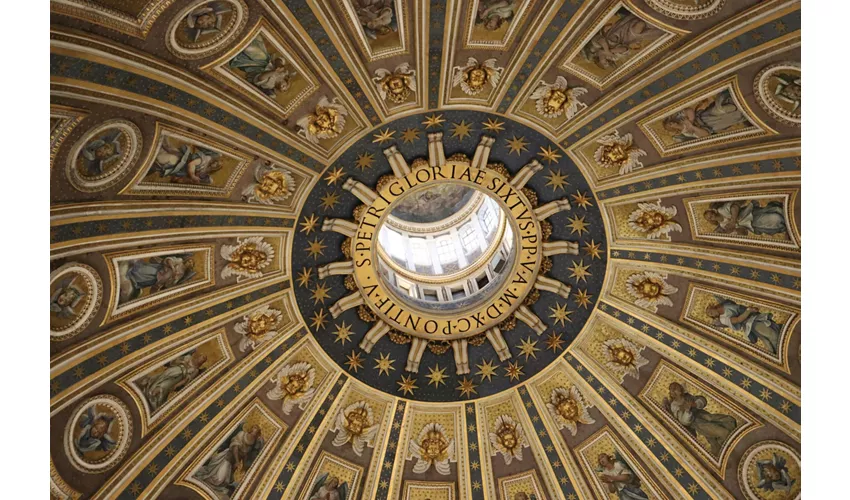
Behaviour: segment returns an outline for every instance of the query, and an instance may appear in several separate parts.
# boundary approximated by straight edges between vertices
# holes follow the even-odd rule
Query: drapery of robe
[[[678,422],[696,434],[705,437],[708,441],[712,449],[712,453],[718,454],[723,444],[737,427],[737,423],[733,416],[716,413],[710,413],[704,409],[707,403],[705,398],[701,396],[694,396],[686,392],[681,399],[670,401],[668,408]],[[688,399],[694,401],[692,406],[687,405]]]
[[[735,102],[728,91],[723,91],[716,95],[713,102],[704,109],[699,110],[695,110],[695,120],[696,124],[706,129],[712,134],[717,134],[738,125],[749,125],[749,121],[740,108]]]
[[[626,482],[616,481],[612,484],[616,487],[619,500],[648,500],[648,497],[639,485]],[[605,476],[614,477],[622,475],[629,475],[634,481],[635,477],[633,472],[623,461],[615,460],[612,468],[608,469],[602,468],[600,472]]]
[[[170,363],[166,369],[155,376],[147,379],[144,383],[145,385],[144,392],[151,407],[151,412],[157,411],[162,405],[166,403],[170,394],[174,391],[176,386],[181,383],[186,384],[195,378],[200,372],[199,367],[195,366],[191,352]]]
[[[606,69],[642,45],[644,41],[651,41],[659,38],[664,35],[663,31],[653,26],[631,13],[620,15],[619,19],[604,27],[588,41],[582,50],[585,58]]]
[[[729,300],[725,300],[719,305],[723,308],[723,312],[717,319],[719,323],[735,331],[740,332],[746,336],[750,342],[756,343],[760,337],[775,355],[777,348],[780,330],[780,326],[772,320],[772,313],[754,313],[747,317],[743,322],[733,323],[732,318],[742,315],[746,311],[746,307]]]
[[[254,448],[260,449],[263,445],[263,440],[259,438],[255,439],[246,430],[240,430],[229,442],[227,448],[215,452],[209,460],[194,474],[195,478],[203,482],[225,498],[229,498],[229,487],[235,486],[232,478],[234,470],[238,461],[242,460],[247,471],[249,464],[245,463]]]
[[[781,202],[775,201],[769,202],[763,207],[752,201],[748,201],[741,205],[738,214],[737,219],[733,220],[732,213],[732,206],[737,202],[729,201],[712,207],[725,219],[732,221],[736,227],[745,229],[757,235],[766,234],[771,235],[781,233],[785,233],[787,231],[783,207]]]

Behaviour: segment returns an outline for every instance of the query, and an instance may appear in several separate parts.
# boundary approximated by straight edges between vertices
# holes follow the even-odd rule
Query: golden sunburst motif
[[[396,382],[399,386],[398,392],[399,390],[404,395],[413,395],[415,390],[419,388],[415,384],[415,379],[412,378],[412,376],[406,376],[402,375],[401,381]]]
[[[505,369],[505,375],[512,381],[519,380],[520,377],[524,375],[522,368],[518,361],[510,364],[510,361]]]
[[[299,273],[297,279],[298,284],[300,287],[307,288],[309,284],[312,277],[313,269],[304,267]]]
[[[433,384],[436,388],[441,384],[445,385],[445,380],[449,377],[445,374],[446,368],[440,368],[438,364],[433,367],[429,368],[429,372],[426,376],[429,380],[428,384],[430,385]]]
[[[358,155],[357,160],[354,166],[362,171],[371,168],[374,162],[374,155],[371,153],[362,153]]]
[[[346,342],[350,341],[350,338],[353,334],[351,325],[347,325],[344,321],[340,324],[336,324],[336,330],[331,334],[335,336],[334,342],[340,342],[344,345]]]
[[[549,170],[547,175],[544,177],[547,181],[546,186],[552,187],[553,192],[557,192],[558,189],[565,190],[565,186],[570,184],[566,180],[567,176],[559,170]]]
[[[320,239],[316,236],[313,241],[308,241],[308,247],[305,249],[309,256],[310,256],[317,260],[319,256],[324,256],[324,249],[328,247],[323,244],[324,239]]]
[[[520,353],[519,355],[524,355],[527,363],[529,356],[536,360],[536,351],[539,351],[540,349],[536,347],[537,341],[532,341],[530,336],[526,339],[521,341],[520,345],[518,346]]]
[[[462,142],[465,138],[470,136],[471,129],[471,125],[464,120],[459,123],[453,123],[451,133],[452,131],[452,137],[458,137]]]
[[[389,127],[378,133],[373,135],[373,143],[377,143],[382,145],[386,142],[393,140],[393,137],[395,133],[395,130],[390,130]]]
[[[591,257],[591,259],[601,259],[601,244],[595,243],[592,238],[590,242],[586,242],[583,248],[586,254]]]
[[[419,138],[420,130],[413,128],[409,128],[404,130],[401,137],[404,143],[412,143]]]
[[[300,232],[303,232],[309,235],[311,232],[315,231],[319,220],[314,214],[310,214],[309,216],[303,217],[300,223],[301,227]]]
[[[472,380],[468,380],[465,376],[460,382],[456,389],[461,393],[461,397],[469,398],[472,394],[477,394],[476,387],[478,387],[474,385]]]
[[[550,146],[545,147],[540,147],[538,154],[542,159],[550,164],[558,162],[562,155],[558,153],[556,149]]]
[[[425,117],[425,121],[421,124],[426,126],[426,128],[434,127],[438,126],[445,121],[442,114],[438,115],[435,113]]]
[[[335,167],[337,168],[330,169],[324,179],[328,185],[334,185],[341,179],[344,174],[342,167]]]
[[[339,202],[339,194],[336,192],[330,192],[324,196],[320,199],[321,203],[321,207],[329,211],[334,209]]]
[[[317,283],[312,291],[312,297],[314,301],[314,305],[320,302],[323,304],[326,299],[330,297],[329,293],[330,288],[326,287],[324,283]]]
[[[328,320],[327,318],[328,314],[322,309],[317,310],[319,311],[314,311],[313,317],[311,319],[311,327],[315,330],[325,329],[324,328]]]
[[[517,138],[515,134],[511,139],[506,139],[508,150],[509,148],[509,155],[514,153],[519,156],[522,152],[528,151],[527,146],[531,143],[527,142],[523,136]]]
[[[592,275],[588,271],[590,265],[583,265],[583,258],[577,263],[572,261],[573,265],[570,269],[571,273],[571,278],[575,279],[577,283],[580,281],[586,282],[586,277]]]
[[[590,197],[581,191],[577,191],[576,194],[571,195],[572,198],[575,205],[585,209],[590,206],[593,206]]]
[[[379,375],[389,375],[389,370],[396,370],[393,366],[394,360],[390,359],[389,354],[380,353],[378,358],[373,358],[376,363],[375,368],[379,373]]]
[[[567,310],[567,304],[562,304],[556,303],[554,307],[549,308],[551,312],[550,317],[554,320],[555,324],[560,324],[561,326],[565,326],[565,322],[572,320],[568,317],[572,314],[572,311]]]
[[[357,373],[358,369],[363,368],[363,361],[364,361],[359,352],[352,350],[350,354],[346,356],[347,360],[345,364],[348,365],[348,370]]]
[[[481,364],[476,365],[478,372],[476,372],[476,375],[480,376],[482,383],[485,378],[489,381],[491,381],[492,376],[496,374],[496,370],[499,366],[493,364],[492,360],[486,360]]]
[[[568,218],[569,222],[568,226],[571,230],[571,234],[578,233],[579,237],[584,233],[588,231],[588,225],[585,221],[585,216],[578,217],[577,215],[572,218]]]
[[[504,122],[493,119],[489,119],[481,124],[485,130],[495,133],[498,133],[504,130]]]

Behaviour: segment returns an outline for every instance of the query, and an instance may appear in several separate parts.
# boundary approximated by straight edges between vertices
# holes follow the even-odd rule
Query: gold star
[[[398,390],[403,392],[403,395],[407,395],[408,393],[412,395],[415,389],[418,389],[418,386],[415,385],[415,381],[411,376],[407,377],[403,376],[402,377],[401,381],[396,383],[400,386]]]
[[[435,364],[435,366],[430,368],[427,377],[429,380],[429,385],[434,384],[436,388],[441,384],[445,385],[445,381],[444,381],[447,377],[445,373],[446,368],[439,368],[439,364]]]
[[[586,270],[591,266],[589,265],[583,265],[583,259],[581,259],[578,264],[573,260],[573,267],[569,268],[572,272],[570,277],[575,279],[577,284],[579,280],[586,282],[586,277],[593,275]]]
[[[789,413],[791,408],[791,403],[786,400],[785,400],[781,403],[780,408],[780,410],[784,413]]]
[[[348,369],[352,370],[356,373],[358,369],[363,367],[363,360],[360,356],[360,353],[356,352],[352,350],[351,354],[346,357],[348,361],[344,364],[348,365]]]
[[[565,326],[565,321],[571,322],[571,319],[569,317],[572,312],[567,310],[567,304],[560,304],[556,303],[554,307],[549,308],[552,314],[550,314],[550,318],[554,319],[556,325],[560,322],[561,326]]]
[[[329,298],[329,293],[330,288],[326,287],[324,283],[319,283],[317,282],[315,287],[312,291],[312,297],[314,300],[314,305],[320,302],[324,304],[325,299]]]
[[[575,204],[583,208],[587,208],[589,206],[593,206],[593,205],[588,196],[580,191],[577,191],[576,194],[570,196],[573,198]]]
[[[376,364],[375,369],[379,370],[379,375],[382,374],[389,375],[389,370],[394,370],[393,364],[394,360],[390,359],[388,354],[379,353],[380,358],[375,358]]]
[[[334,168],[336,169],[331,169],[325,179],[329,185],[334,185],[341,179],[344,174],[341,167]]]
[[[331,192],[321,198],[321,206],[328,210],[332,210],[336,207],[334,206],[339,203],[339,195],[335,192]]]
[[[297,279],[299,286],[307,288],[312,277],[312,268],[308,268],[304,267],[298,275]]]
[[[494,119],[488,119],[487,121],[482,123],[484,129],[492,132],[497,133],[504,130],[504,123]]]
[[[308,217],[304,217],[300,223],[302,227],[300,231],[308,234],[315,230],[318,222],[318,218],[313,214]]]
[[[510,380],[517,380],[524,374],[522,371],[522,366],[518,365],[518,361],[514,363],[508,363],[508,367],[506,369],[506,376],[508,376]]]
[[[475,389],[476,386],[474,385],[472,380],[468,380],[465,376],[460,383],[460,385],[455,389],[461,391],[461,396],[465,396],[465,397],[469,398],[471,394],[477,394],[477,391]]]
[[[406,143],[411,143],[418,139],[420,133],[418,129],[412,128],[408,128],[403,132],[402,136],[402,140]]]
[[[428,128],[434,126],[438,126],[445,121],[442,117],[442,114],[438,115],[435,113],[425,117],[425,121],[421,123]]]
[[[476,374],[481,377],[481,381],[483,382],[484,378],[487,378],[488,382],[491,381],[491,377],[496,374],[496,369],[498,366],[493,364],[492,360],[487,360],[482,364],[476,365],[479,370]]]
[[[387,127],[385,130],[373,135],[373,139],[372,143],[376,143],[383,144],[384,142],[393,140],[393,136],[395,132],[394,130],[392,131]]]
[[[558,153],[556,149],[555,149],[550,146],[545,147],[547,148],[540,147],[540,151],[537,156],[541,156],[543,160],[550,163],[548,164],[555,163],[559,160],[562,155]]]
[[[322,308],[318,311],[314,311],[314,314],[311,320],[311,324],[312,328],[316,330],[324,328],[327,321],[327,312],[326,314]]]
[[[355,165],[358,168],[362,171],[366,169],[371,168],[374,161],[374,155],[370,153],[361,153],[357,158]]]
[[[553,332],[547,337],[546,342],[547,350],[550,349],[556,352],[560,350],[561,346],[565,341],[561,339],[562,335],[560,333],[556,336]]]
[[[551,186],[554,193],[559,189],[565,190],[564,186],[569,184],[566,180],[566,175],[562,174],[561,170],[554,171],[550,169],[548,175],[544,177],[548,181],[545,186]]]
[[[521,344],[519,346],[520,351],[520,355],[525,355],[527,361],[530,356],[536,360],[536,356],[535,352],[539,350],[536,346],[537,341],[532,341],[530,336],[525,340],[521,340]]]
[[[470,136],[471,124],[466,123],[464,119],[459,123],[453,123],[451,133],[452,131],[452,137],[457,137],[461,141]]]
[[[574,295],[577,306],[587,308],[590,303],[590,299],[593,295],[588,294],[586,290],[578,290]]]
[[[571,228],[571,234],[578,232],[580,238],[582,233],[587,231],[588,224],[584,221],[584,216],[580,217],[576,216],[567,220],[571,223],[567,226]]]
[[[305,249],[309,255],[317,259],[319,255],[324,255],[323,251],[327,246],[323,244],[323,239],[320,240],[318,237],[315,237],[313,241],[308,243],[309,246]]]
[[[509,151],[509,155],[515,152],[518,156],[524,151],[528,151],[526,147],[529,143],[524,140],[524,135],[518,138],[514,135],[512,139],[506,140]]]
[[[348,325],[343,321],[341,325],[336,324],[336,331],[332,333],[336,338],[334,343],[338,342],[342,342],[343,346],[347,341],[350,341],[349,337],[353,334],[351,329],[351,325]]]
[[[592,259],[597,259],[601,258],[600,250],[601,244],[596,244],[593,239],[589,243],[585,243],[584,250]]]

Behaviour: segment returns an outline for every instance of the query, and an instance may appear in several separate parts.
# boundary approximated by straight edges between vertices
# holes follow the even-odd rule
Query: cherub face
[[[610,353],[613,360],[617,363],[624,366],[631,366],[634,361],[635,357],[633,353],[621,347],[610,348]]]
[[[387,82],[387,86],[390,91],[394,93],[401,93],[405,87],[405,83],[403,78],[399,76],[392,76]]]
[[[90,431],[90,435],[95,438],[99,438],[103,436],[108,432],[109,422],[105,419],[99,416],[94,422],[92,426]]]
[[[115,145],[112,143],[104,143],[95,149],[94,154],[95,158],[99,160],[103,160],[107,159],[111,157],[115,154]]]
[[[290,395],[296,395],[304,389],[306,385],[306,375],[304,374],[295,373],[288,376],[288,378],[283,385],[283,389]]]
[[[257,188],[261,198],[268,198],[280,195],[284,192],[287,186],[287,181],[283,173],[278,171],[274,171],[264,174]]]
[[[484,86],[488,79],[488,76],[486,71],[480,68],[475,68],[471,70],[467,73],[468,81],[468,85],[473,88],[480,88]]]
[[[358,408],[346,415],[346,427],[349,432],[358,437],[363,431],[367,425],[367,414],[362,408]]]
[[[195,23],[196,27],[203,29],[208,29],[212,28],[216,26],[217,18],[215,14],[211,12],[206,13],[202,14],[196,18]]]
[[[548,98],[546,102],[546,107],[554,111],[561,109],[567,101],[568,97],[566,93],[562,90],[558,89],[552,89],[549,94]]]
[[[663,226],[667,220],[663,213],[655,211],[646,211],[641,213],[635,221],[636,224],[648,230],[651,230]]]
[[[618,165],[624,162],[628,159],[628,153],[625,147],[621,144],[611,144],[613,145],[605,146],[604,155],[608,162],[615,165]]]
[[[324,110],[318,114],[315,121],[315,126],[318,130],[323,131],[328,131],[332,130],[333,126],[334,120],[331,114],[328,110]]]
[[[570,398],[562,398],[556,406],[558,413],[565,419],[569,421],[575,420],[579,414],[579,408],[577,402]]]
[[[57,298],[56,302],[59,306],[64,307],[70,306],[81,294],[75,289],[70,287],[64,289]]]
[[[263,314],[256,317],[251,318],[248,323],[248,329],[251,335],[258,336],[263,335],[269,331],[273,325],[274,321],[272,317],[268,315]]]
[[[429,432],[428,434],[422,443],[423,454],[425,459],[438,460],[447,446],[441,434],[437,432]]]
[[[513,450],[517,446],[518,442],[517,437],[513,428],[508,426],[503,426],[497,434],[502,445],[508,450]]]

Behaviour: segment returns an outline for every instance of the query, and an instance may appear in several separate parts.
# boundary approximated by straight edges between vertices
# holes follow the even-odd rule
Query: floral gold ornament
[[[598,138],[596,142],[599,146],[594,153],[594,158],[598,165],[607,169],[617,169],[620,175],[626,174],[638,169],[643,168],[643,164],[639,159],[647,154],[645,151],[634,146],[632,135],[629,133],[620,136],[619,131],[615,130],[613,132]]]
[[[326,96],[322,96],[314,112],[300,118],[296,123],[299,128],[298,134],[305,138],[312,143],[318,144],[320,140],[337,138],[340,135],[345,127],[348,112],[336,96],[331,101]]]
[[[678,288],[666,283],[667,274],[650,271],[644,272],[636,273],[629,276],[626,281],[626,289],[633,298],[636,305],[655,312],[658,306],[665,306],[672,307],[674,302],[668,297],[678,292]]]
[[[337,433],[332,443],[335,447],[340,447],[351,442],[352,450],[358,456],[362,456],[365,446],[373,447],[379,426],[375,422],[372,408],[364,401],[358,401],[341,410],[337,415],[332,431]]]
[[[315,369],[308,363],[303,361],[292,364],[285,364],[272,378],[270,382],[276,386],[267,393],[267,397],[272,400],[282,400],[282,410],[285,415],[290,415],[296,404],[300,410],[304,410],[315,394],[315,380],[316,374]]]
[[[242,199],[249,203],[257,203],[265,205],[271,205],[285,201],[294,193],[295,183],[290,173],[280,167],[275,166],[266,162],[257,165],[254,171],[254,182],[245,188],[242,193]]]
[[[278,328],[283,324],[283,313],[279,310],[275,309],[270,306],[266,305],[243,316],[242,321],[234,326],[234,330],[242,336],[239,343],[239,349],[243,352],[254,349],[266,341],[278,334]]]
[[[541,80],[538,84],[538,86],[530,96],[530,99],[535,100],[535,106],[537,113],[546,118],[552,119],[557,118],[563,114],[566,120],[570,120],[581,110],[586,108],[587,104],[580,102],[578,98],[587,93],[587,89],[582,87],[569,87],[566,79],[562,76],[558,76],[553,84],[549,84]]]
[[[424,426],[416,440],[409,441],[408,452],[410,458],[415,458],[416,462],[413,467],[413,474],[423,474],[429,470],[432,464],[439,475],[450,475],[450,462],[456,462],[455,440],[448,438],[445,428],[439,423],[433,422]]]
[[[523,447],[528,446],[525,440],[524,434],[521,426],[508,415],[500,415],[494,421],[493,428],[489,434],[490,443],[493,448],[493,455],[500,453],[504,459],[505,465],[510,465],[514,459],[521,461],[523,460]]]
[[[596,422],[590,415],[588,411],[589,406],[580,392],[575,386],[570,386],[569,388],[559,387],[552,389],[549,399],[546,404],[548,410],[556,422],[557,426],[559,430],[566,428],[574,437],[577,432],[577,424],[583,424],[588,425]]]
[[[244,279],[258,278],[263,276],[262,270],[271,264],[275,256],[275,249],[260,236],[251,236],[253,237],[237,238],[237,245],[223,245],[221,249],[220,254],[228,263],[221,272],[221,278],[226,279],[232,276],[237,276],[237,284]]]
[[[615,339],[607,339],[602,344],[607,354],[606,366],[619,376],[621,381],[625,375],[629,375],[639,380],[639,369],[650,362],[640,354],[644,348],[625,338],[617,338]]]
[[[375,71],[375,76],[372,80],[381,99],[390,101],[397,104],[401,104],[408,100],[410,94],[416,92],[415,83],[416,72],[410,67],[409,63],[401,63],[392,72],[384,68],[380,68]]]
[[[452,69],[452,87],[460,86],[461,90],[466,94],[472,96],[480,94],[488,83],[494,88],[500,81],[504,68],[496,66],[497,59],[493,58],[485,60],[480,63],[475,57],[469,57],[465,66],[457,66]]]
[[[683,227],[672,219],[677,215],[677,209],[675,206],[663,207],[660,199],[655,202],[643,202],[637,204],[637,209],[630,213],[628,220],[628,224],[630,228],[638,232],[646,235],[647,239],[657,239],[668,236],[670,232],[681,232]]]

